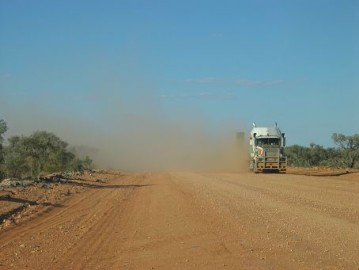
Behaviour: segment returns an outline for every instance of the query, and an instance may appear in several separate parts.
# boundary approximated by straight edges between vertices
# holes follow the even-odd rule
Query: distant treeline
[[[347,136],[342,134],[335,133],[332,135],[332,139],[336,147],[325,148],[321,146],[314,143],[311,143],[309,147],[302,146],[298,145],[294,145],[286,147],[285,151],[288,158],[288,162],[289,166],[307,167],[318,166],[329,166],[343,168],[359,168],[359,134],[355,134],[351,136]]]
[[[37,131],[29,136],[13,136],[8,139],[6,144],[4,144],[4,137],[3,137],[7,130],[7,125],[5,121],[0,119],[0,180],[6,177],[23,178],[37,178],[42,174],[64,171],[80,171],[93,168],[92,160],[87,156],[81,159],[75,153],[74,149],[70,150],[68,144],[52,133],[44,131]]]

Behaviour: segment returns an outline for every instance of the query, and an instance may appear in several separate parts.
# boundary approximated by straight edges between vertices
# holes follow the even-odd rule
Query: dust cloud
[[[131,97],[119,96],[115,98],[118,102],[100,100],[106,104],[106,109],[87,119],[82,119],[76,114],[59,113],[43,106],[35,110],[29,110],[24,114],[18,112],[4,117],[9,126],[10,135],[30,134],[36,130],[46,130],[54,133],[77,148],[82,155],[89,154],[98,168],[108,168],[133,171],[156,171],[181,170],[234,172],[246,169],[247,148],[239,143],[236,136],[236,132],[243,131],[244,126],[241,122],[232,121],[213,127],[211,119],[198,109],[185,106],[164,110],[160,103],[167,102],[154,92],[139,96]]]
[[[220,124],[215,124],[211,117],[200,108],[185,102],[176,103],[176,100],[167,100],[158,93],[156,85],[143,78],[124,73],[123,77],[115,80],[105,78],[106,84],[99,80],[93,84],[93,89],[85,94],[81,94],[63,97],[49,93],[41,99],[41,106],[36,101],[19,104],[0,102],[4,113],[2,117],[8,123],[10,135],[29,134],[37,130],[46,130],[54,133],[80,150],[82,154],[89,154],[98,168],[126,170],[133,171],[157,171],[180,170],[234,172],[247,169],[247,149],[246,144],[242,145],[237,141],[236,132],[245,130],[246,124],[231,116]]]
[[[167,122],[162,119],[137,118],[123,122],[123,130],[105,136],[98,145],[101,150],[101,158],[97,160],[97,164],[103,167],[122,168],[129,170],[142,171],[176,170],[217,171],[238,171],[244,169],[245,156],[245,152],[236,139],[235,133],[229,134],[212,135],[195,123],[192,118],[187,124],[178,124],[178,122]]]
[[[99,128],[94,132],[90,132],[92,139],[89,144],[94,145],[100,150],[93,158],[99,167],[137,171],[165,171],[172,170],[210,171],[233,172],[247,169],[247,150],[238,140],[235,133],[245,126],[238,122],[229,121],[216,127],[220,130],[213,130],[212,123],[200,109],[187,106],[182,107],[162,108],[165,102],[155,90],[138,85],[136,95],[130,95],[126,92],[117,96],[118,104],[114,103],[108,107],[101,120],[103,128]],[[112,97],[119,95],[112,92]],[[87,138],[82,138],[82,143]]]

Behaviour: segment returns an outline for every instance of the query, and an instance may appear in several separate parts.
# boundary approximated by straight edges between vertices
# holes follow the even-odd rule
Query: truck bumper
[[[287,162],[258,162],[257,165],[256,171],[259,172],[267,171],[271,171],[286,172],[287,168]]]

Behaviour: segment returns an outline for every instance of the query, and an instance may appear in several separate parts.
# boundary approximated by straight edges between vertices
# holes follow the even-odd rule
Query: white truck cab
[[[287,169],[287,158],[284,154],[284,149],[286,142],[285,134],[277,127],[277,123],[274,127],[258,127],[253,123],[253,127],[250,133],[250,169],[254,171],[255,173],[269,171],[283,172],[285,173]]]

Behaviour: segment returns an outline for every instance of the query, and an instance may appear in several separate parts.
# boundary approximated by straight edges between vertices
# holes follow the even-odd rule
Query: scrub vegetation
[[[69,150],[68,143],[63,141],[53,133],[45,131],[37,131],[29,136],[13,136],[9,138],[5,145],[4,135],[7,130],[7,125],[4,120],[0,120],[0,179],[6,177],[21,178],[19,179],[30,178],[34,179],[44,174],[63,171],[81,171],[93,168],[92,160],[87,156],[81,159],[76,155],[74,150]]]
[[[288,164],[291,166],[305,167],[322,166],[330,166],[342,168],[359,168],[359,134],[348,136],[341,134],[335,133],[332,135],[332,139],[336,147],[325,148],[321,146],[314,143],[311,143],[309,147],[297,145],[288,146],[285,151],[288,157]]]

